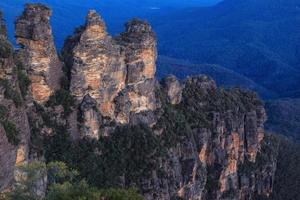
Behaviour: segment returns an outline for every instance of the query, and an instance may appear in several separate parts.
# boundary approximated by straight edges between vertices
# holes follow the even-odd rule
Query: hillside
[[[158,68],[157,77],[162,78],[170,74],[174,75],[180,79],[184,79],[188,76],[203,74],[207,75],[213,78],[219,86],[227,88],[239,87],[256,91],[260,94],[261,97],[266,98],[272,98],[276,96],[273,92],[257,84],[250,79],[242,75],[231,70],[218,65],[212,64],[193,64],[187,61],[171,58],[164,56],[159,56],[157,63]]]
[[[266,123],[266,129],[272,132],[279,133],[288,137],[294,140],[295,141],[300,142],[300,99],[278,99],[280,100],[268,101],[266,103],[266,108],[268,116],[268,120]]]
[[[155,17],[151,20],[155,28],[158,33],[160,54],[163,55],[189,61],[193,63],[200,63],[217,64],[249,78],[257,84],[275,93],[280,97],[293,96],[299,95],[300,77],[300,54],[300,35],[299,31],[300,17],[300,5],[299,1],[293,0],[226,0],[216,5],[206,8],[190,8],[168,14]]]
[[[280,144],[278,151],[278,155],[277,160],[278,160],[276,173],[275,176],[274,189],[274,193],[271,197],[272,200],[294,200],[300,198],[299,190],[300,184],[300,170],[299,172],[300,164],[300,145],[293,142],[293,141],[281,136],[276,136]]]

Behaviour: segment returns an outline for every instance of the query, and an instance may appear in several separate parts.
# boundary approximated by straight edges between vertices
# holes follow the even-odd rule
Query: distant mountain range
[[[227,88],[237,87],[238,86],[245,89],[249,89],[257,91],[264,98],[273,98],[276,94],[255,83],[254,81],[230,69],[225,68],[219,65],[213,64],[193,64],[187,61],[171,58],[164,56],[159,56],[157,64],[158,71],[157,74],[158,78],[162,78],[169,74],[175,75],[180,79],[185,79],[185,77],[194,75],[203,74],[208,75],[216,81],[218,85],[223,86]]]
[[[188,60],[192,63],[202,63],[217,64],[251,80],[262,87],[271,92],[268,96],[283,97],[299,97],[300,84],[300,1],[295,0],[226,0],[214,6],[203,8],[190,8],[160,16],[154,17],[152,21],[155,28],[158,33],[160,54],[184,60]],[[182,71],[187,71],[190,69],[185,69]]]
[[[178,0],[117,0],[75,0],[77,1],[69,0],[18,0],[14,1],[8,0],[0,0],[0,10],[4,10],[4,16],[7,21],[10,39],[14,41],[14,22],[17,16],[21,15],[25,3],[31,2],[36,3],[43,3],[49,6],[53,11],[53,15],[51,19],[56,44],[60,49],[63,44],[65,38],[73,32],[74,28],[78,26],[84,22],[84,19],[89,9],[94,9],[98,11],[107,23],[108,29],[110,33],[115,34],[123,31],[124,27],[124,22],[129,20],[134,17],[145,18],[150,18],[150,16],[155,16],[164,13],[168,13],[186,7],[195,7],[212,5],[222,0],[190,0],[186,1]]]

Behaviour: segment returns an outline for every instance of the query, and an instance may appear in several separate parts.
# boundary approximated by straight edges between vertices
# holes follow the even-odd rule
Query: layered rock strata
[[[266,119],[265,111],[262,105],[253,94],[234,91],[225,92],[217,88],[215,83],[206,76],[190,78],[185,82],[182,102],[178,106],[179,110],[183,110],[188,121],[191,121],[192,128],[190,134],[188,129],[181,130],[186,133],[181,136],[180,142],[173,144],[168,151],[168,156],[161,169],[166,174],[160,177],[158,171],[153,172],[152,178],[144,180],[141,188],[145,193],[146,199],[170,199],[178,197],[182,199],[196,200],[207,199],[255,199],[256,194],[264,196],[268,196],[273,187],[272,182],[276,167],[274,157],[265,153],[261,149],[261,142],[264,136],[263,125]],[[160,133],[166,135],[170,131],[166,129]],[[208,124],[198,124],[205,122],[205,118],[209,119]],[[263,163],[261,157],[268,157]],[[165,95],[168,100],[170,95]],[[164,117],[158,120],[166,120]]]
[[[155,63],[156,59],[156,41],[155,36],[149,24],[142,21],[134,20],[126,25],[126,31],[118,37],[114,39],[106,32],[105,24],[99,15],[94,11],[90,11],[87,16],[85,25],[77,29],[74,34],[66,40],[62,53],[64,59],[70,71],[70,89],[71,93],[76,99],[77,105],[81,104],[83,100],[87,95],[96,101],[95,107],[99,112],[101,117],[107,119],[102,121],[112,121],[122,124],[129,124],[132,115],[156,110],[157,105],[154,91],[156,82],[154,78],[156,67]],[[99,134],[105,134],[106,131],[100,131]],[[83,119],[85,122],[89,119]],[[87,133],[81,133],[83,136]],[[98,122],[100,125],[100,118]]]
[[[26,70],[31,81],[30,91],[34,100],[39,103],[45,103],[56,90],[60,88],[60,83],[62,76],[62,64],[59,59],[54,45],[52,33],[49,20],[51,15],[51,11],[48,7],[38,4],[27,4],[23,14],[17,19],[15,25],[16,33],[16,41],[20,46],[19,55],[22,60],[22,64]]]
[[[13,47],[7,40],[5,27],[2,23],[1,12],[0,15],[0,89],[0,190],[7,189],[13,183],[16,166],[27,161],[29,152],[29,147],[30,129],[26,112],[22,102],[17,74],[15,73],[16,69],[13,58]]]

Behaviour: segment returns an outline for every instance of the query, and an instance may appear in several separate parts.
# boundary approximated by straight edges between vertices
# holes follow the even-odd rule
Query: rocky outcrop
[[[85,26],[77,30],[74,36],[68,38],[64,46],[63,53],[64,58],[71,72],[71,82],[70,89],[71,93],[76,99],[79,104],[87,94],[97,102],[97,106],[102,116],[114,118],[115,105],[113,103],[114,99],[125,86],[126,70],[123,56],[121,53],[120,48],[107,33],[105,25],[100,16],[94,11],[90,11],[87,17]]]
[[[169,103],[175,105],[180,103],[182,99],[182,91],[183,87],[182,86],[175,76],[171,75],[169,76],[168,76],[162,80],[162,86],[166,95],[167,95],[167,99]]]
[[[154,91],[156,82],[154,78],[156,68],[155,64],[156,58],[156,40],[150,25],[143,21],[133,20],[126,25],[126,31],[118,37],[114,39],[106,32],[105,24],[99,15],[94,11],[90,11],[87,16],[85,25],[77,29],[73,35],[66,40],[62,53],[64,59],[70,72],[70,89],[71,93],[76,99],[77,105],[81,104],[87,95],[95,101],[95,108],[98,108],[100,116],[106,118],[100,126],[105,128],[98,133],[106,136],[105,126],[112,121],[121,124],[129,124],[132,118],[136,121],[143,120],[145,123],[152,124],[154,120],[147,122],[146,117],[138,117],[143,119],[137,120],[136,114],[143,113],[156,110],[157,104]],[[95,123],[87,119],[82,120],[89,124]],[[80,135],[90,135],[86,132]],[[95,131],[91,135],[94,135]]]
[[[30,91],[34,100],[39,103],[45,103],[54,92],[55,91],[60,88],[60,83],[62,76],[62,64],[59,60],[54,44],[49,19],[51,15],[51,10],[46,6],[39,4],[27,4],[23,14],[17,20],[15,25],[16,31],[16,41],[21,47],[18,53],[22,61],[21,62],[28,74],[31,81]]]
[[[177,109],[181,110],[184,114],[191,127],[190,133],[188,126],[181,130],[176,134],[182,134],[179,141],[172,144],[168,149],[168,157],[162,166],[165,175],[160,178],[157,174],[143,183],[142,189],[145,193],[146,199],[171,199],[177,197],[184,199],[255,199],[255,193],[264,196],[269,196],[272,186],[272,178],[276,169],[273,155],[270,151],[266,154],[261,148],[261,142],[264,137],[263,125],[266,119],[264,108],[254,94],[237,90],[227,91],[218,89],[213,81],[205,76],[189,78],[185,83],[182,100]],[[157,121],[166,121],[162,124],[168,124],[168,120],[172,123],[176,124],[176,119],[168,114]],[[170,127],[166,128],[160,134],[171,134]],[[261,162],[261,157],[266,157],[263,165]],[[172,135],[166,135],[169,141]],[[177,125],[171,129],[178,129]],[[169,95],[165,98],[169,99]]]
[[[154,78],[156,70],[157,49],[156,44],[156,37],[150,25],[146,22],[135,19],[126,24],[126,31],[115,39],[122,48],[125,53],[125,61],[127,69],[127,78],[126,76],[127,91],[131,107],[130,111],[134,113],[139,113],[144,111],[155,110],[157,107],[157,103],[155,100],[155,80]]]
[[[22,104],[22,99],[20,92],[17,74],[15,72],[16,67],[13,60],[13,49],[10,43],[8,42],[4,31],[0,30],[4,34],[0,36],[0,190],[8,188],[14,180],[15,166],[27,161],[29,152],[29,145],[30,129],[26,112],[24,107]],[[2,25],[1,29],[5,28]]]
[[[100,135],[100,133],[99,135],[101,121],[100,120],[100,114],[97,107],[97,103],[93,98],[88,95],[86,95],[83,100],[80,106],[80,115],[82,118],[82,124],[81,131],[83,135],[83,136],[96,139],[98,140]]]

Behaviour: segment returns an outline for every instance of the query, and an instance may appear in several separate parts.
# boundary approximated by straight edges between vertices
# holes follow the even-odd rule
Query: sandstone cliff
[[[261,167],[257,167],[257,154],[261,154],[261,142],[264,137],[263,125],[266,119],[265,111],[261,103],[254,94],[237,90],[225,91],[217,88],[214,82],[206,76],[188,78],[184,85],[182,101],[176,109],[179,115],[181,110],[185,118],[189,123],[191,129],[175,127],[179,125],[166,126],[166,124],[176,123],[177,119],[165,110],[159,121],[164,123],[158,124],[157,128],[165,130],[159,132],[170,142],[170,137],[175,137],[171,134],[181,134],[181,138],[172,142],[168,151],[168,157],[162,167],[166,174],[163,178],[156,175],[153,178],[146,181],[144,191],[152,191],[146,194],[146,199],[169,199],[177,195],[183,199],[253,199],[256,193],[268,196],[272,190],[273,185],[271,180],[275,174],[274,158],[267,159],[264,164],[260,163]],[[175,129],[179,128],[178,133],[170,131]],[[169,101],[171,95],[166,95],[167,101]],[[172,82],[176,82],[172,76],[171,78]],[[264,167],[269,168],[267,173]],[[163,86],[167,82],[164,79]]]
[[[17,20],[15,25],[16,33],[16,38],[17,44],[19,44],[21,48],[18,52],[22,63],[28,74],[31,81],[30,91],[34,100],[40,103],[45,103],[54,92],[55,90],[59,89],[62,76],[62,64],[59,60],[54,44],[49,19],[51,15],[51,10],[45,6],[38,4],[27,4],[23,14]]]
[[[22,99],[19,84],[16,65],[14,65],[13,54],[13,46],[7,41],[5,27],[2,23],[2,18],[0,18],[1,23],[0,28],[0,190],[6,189],[13,182],[15,170],[15,166],[16,166],[24,162],[28,159],[29,147],[30,129],[26,112],[24,107],[22,104]]]
[[[51,12],[49,8],[40,4],[27,4],[24,13],[16,20],[16,38],[20,48],[13,57],[13,49],[6,37],[4,26],[0,23],[0,76],[1,80],[0,95],[0,190],[11,186],[16,165],[28,160],[45,158],[46,162],[55,161],[64,161],[73,168],[78,170],[89,183],[99,187],[137,187],[147,200],[158,199],[162,200],[181,199],[197,200],[212,199],[221,200],[225,199],[238,200],[255,199],[257,195],[268,197],[272,191],[276,166],[276,149],[270,149],[268,140],[264,138],[264,124],[266,116],[263,104],[254,93],[237,89],[226,90],[218,88],[213,80],[206,76],[189,77],[182,83],[173,76],[168,76],[159,83],[155,78],[157,53],[156,44],[156,37],[150,25],[146,22],[136,19],[127,23],[124,32],[113,39],[107,32],[104,21],[95,11],[89,11],[85,24],[75,30],[74,34],[66,39],[62,52],[62,58],[67,70],[62,74],[63,65],[56,52],[49,22]],[[65,84],[60,83],[63,77]],[[28,74],[29,80],[25,78]]]
[[[132,119],[136,119],[131,115],[149,111],[153,111],[157,108],[157,103],[155,99],[155,81],[154,77],[156,68],[155,64],[156,58],[156,43],[155,36],[149,24],[138,20],[133,20],[126,25],[126,31],[118,37],[114,39],[106,32],[105,24],[99,15],[94,11],[90,11],[87,16],[85,25],[75,30],[74,35],[66,40],[62,53],[64,59],[70,73],[70,92],[76,98],[77,104],[85,104],[83,99],[94,99],[95,103],[93,109],[95,114],[98,110],[101,117],[94,115],[88,115],[80,108],[81,112],[74,115],[81,115],[82,119],[85,123],[80,131],[80,136],[92,135],[88,130],[94,133],[94,137],[107,134],[106,125],[112,121],[122,124],[128,124]],[[86,125],[92,121],[97,122],[98,126]],[[99,125],[105,128],[99,131]],[[99,118],[105,118],[101,123]],[[71,129],[76,131],[76,126]]]

